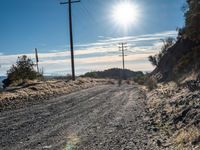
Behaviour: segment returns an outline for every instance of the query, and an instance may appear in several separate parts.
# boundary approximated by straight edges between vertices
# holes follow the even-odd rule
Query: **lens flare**
[[[112,12],[112,17],[115,22],[121,26],[125,27],[129,27],[131,25],[136,23],[137,22],[139,13],[138,10],[137,6],[132,3],[128,1],[124,1],[126,2],[122,2],[114,6]]]

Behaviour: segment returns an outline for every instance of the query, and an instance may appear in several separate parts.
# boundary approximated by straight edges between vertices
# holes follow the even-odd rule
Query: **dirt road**
[[[53,98],[38,104],[34,104],[15,110],[8,110],[0,113],[0,149],[4,150],[45,149],[58,149],[72,150],[76,149],[81,150],[118,150],[151,149],[148,144],[146,134],[144,130],[143,113],[144,115],[144,95],[136,86],[124,85],[120,87],[116,85],[106,85],[104,86],[99,86],[77,92],[57,98]]]

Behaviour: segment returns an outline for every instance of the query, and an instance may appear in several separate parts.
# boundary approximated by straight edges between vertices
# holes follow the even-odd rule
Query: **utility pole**
[[[37,48],[35,48],[35,55],[36,61],[37,71],[39,74],[39,67],[38,63],[39,61]]]
[[[63,2],[59,3],[62,5],[63,4],[68,4],[68,9],[69,13],[68,11],[69,17],[69,25],[70,39],[70,44],[71,56],[71,60],[72,74],[72,80],[76,81],[75,80],[75,72],[74,57],[74,53],[73,40],[73,36],[72,21],[72,9],[71,5],[72,3],[76,3],[80,2],[80,0],[72,1],[73,0],[68,0],[68,2]]]
[[[122,53],[123,54],[119,56],[122,56],[122,60],[123,70],[123,78],[127,78],[125,76],[125,56],[126,56],[124,51],[127,50],[127,43],[119,43],[120,47],[119,45],[119,49]]]

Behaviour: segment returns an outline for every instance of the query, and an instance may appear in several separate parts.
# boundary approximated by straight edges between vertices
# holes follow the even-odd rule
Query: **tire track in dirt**
[[[34,104],[18,109],[1,112],[0,117],[0,135],[1,139],[0,144],[0,149],[5,150],[10,149],[8,150],[35,149],[71,149],[90,150],[125,149],[145,149],[148,147],[146,134],[144,130],[143,119],[142,120],[144,109],[144,97],[137,87],[132,85],[124,85],[120,87],[116,85],[106,85],[104,86],[98,86],[56,98],[50,99],[39,104]]]

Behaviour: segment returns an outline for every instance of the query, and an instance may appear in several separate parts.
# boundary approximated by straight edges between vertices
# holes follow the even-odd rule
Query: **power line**
[[[79,0],[74,1],[68,0],[68,2],[62,2],[59,4],[63,5],[61,4],[66,4],[68,5],[69,17],[69,24],[70,38],[70,44],[71,56],[71,60],[72,74],[72,80],[76,81],[75,80],[75,72],[74,57],[74,51],[73,40],[73,36],[72,21],[72,6],[71,8],[72,3],[77,3],[81,1]]]

